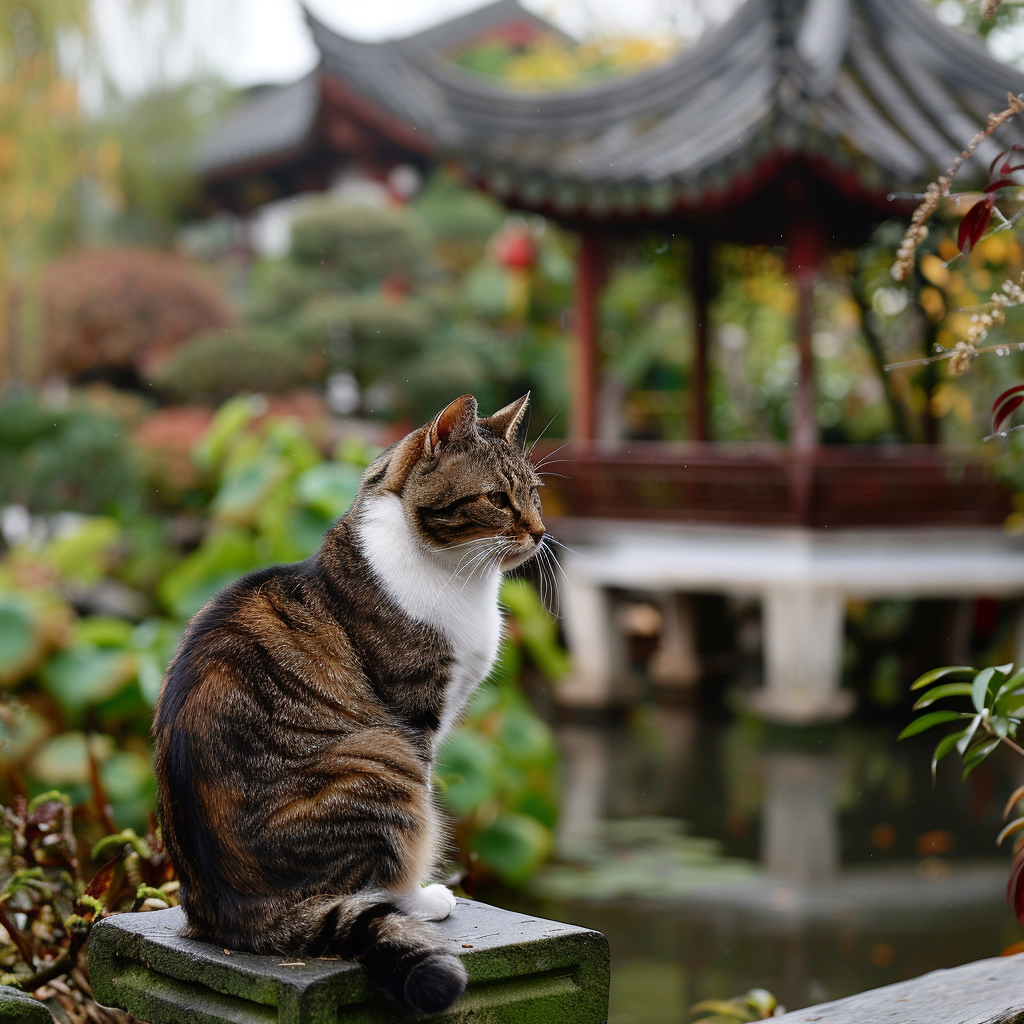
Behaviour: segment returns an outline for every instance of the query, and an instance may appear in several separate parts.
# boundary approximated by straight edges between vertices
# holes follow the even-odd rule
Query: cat
[[[239,950],[309,956],[336,955],[362,963],[373,983],[411,1012],[441,1012],[466,989],[466,970],[429,922],[447,918],[457,903],[447,887],[429,882],[445,843],[444,827],[434,806],[431,777],[434,753],[495,661],[502,627],[497,595],[502,574],[536,555],[545,537],[537,476],[524,450],[528,394],[487,418],[478,418],[475,398],[465,395],[381,454],[366,470],[352,506],[325,535],[319,551],[306,561],[252,572],[214,597],[190,622],[163,681],[154,721],[155,761],[164,841],[180,876],[187,936]]]

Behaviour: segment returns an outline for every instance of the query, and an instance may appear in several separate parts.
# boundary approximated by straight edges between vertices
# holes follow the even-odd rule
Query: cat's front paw
[[[446,919],[456,907],[457,902],[455,896],[443,884],[435,883],[422,888],[419,893],[419,913],[428,921],[440,921]]]

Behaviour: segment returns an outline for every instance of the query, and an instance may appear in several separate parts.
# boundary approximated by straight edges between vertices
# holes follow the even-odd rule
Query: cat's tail
[[[438,1013],[452,1005],[465,991],[468,976],[461,960],[446,949],[439,933],[431,924],[405,913],[380,893],[361,893],[307,904],[293,924],[300,926],[305,937],[300,944],[305,955],[336,954],[361,964],[374,984],[385,991],[395,1002],[415,1013]]]

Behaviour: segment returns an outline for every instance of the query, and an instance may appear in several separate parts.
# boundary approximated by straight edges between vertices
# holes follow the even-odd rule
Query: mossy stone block
[[[5,985],[0,987],[0,1022],[17,1022],[17,1024],[54,1024],[54,1020],[50,1012],[44,1004],[28,994],[18,989]]]
[[[464,960],[470,982],[466,993],[448,1012],[426,1018],[413,1018],[373,990],[363,970],[355,964],[334,959],[307,959],[233,952],[179,936],[185,919],[180,909],[111,916],[97,924],[90,937],[89,956],[93,993],[100,1004],[119,1007],[152,1024],[399,1024],[413,1019],[447,1024],[604,1024],[608,1011],[609,953],[606,937],[588,929],[521,915],[460,898],[453,914],[438,926],[452,950]]]

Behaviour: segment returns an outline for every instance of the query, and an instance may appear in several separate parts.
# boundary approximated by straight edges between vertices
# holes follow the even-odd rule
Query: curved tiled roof
[[[732,18],[688,51],[651,70],[576,88],[524,90],[465,71],[416,38],[370,45],[343,38],[307,14],[326,73],[429,137],[440,154],[455,156],[495,194],[537,208],[610,214],[698,207],[767,160],[800,155],[853,179],[861,193],[877,197],[889,191],[920,189],[947,165],[984,122],[987,112],[1004,108],[1007,91],[1024,92],[1024,74],[993,59],[978,42],[939,23],[921,0],[747,0]],[[1005,144],[1024,140],[1020,127],[1011,124],[979,152],[978,167]]]

